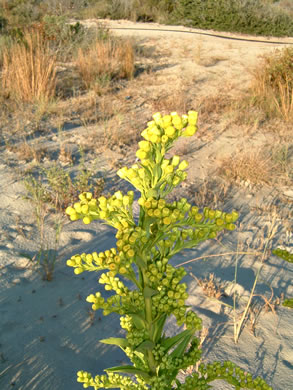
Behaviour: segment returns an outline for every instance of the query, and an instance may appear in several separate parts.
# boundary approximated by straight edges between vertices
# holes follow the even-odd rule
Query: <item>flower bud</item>
[[[165,169],[165,173],[168,174],[169,174],[173,173],[174,169],[173,165],[168,165]]]
[[[136,156],[140,159],[142,159],[140,160],[146,159],[147,155],[147,154],[144,150],[140,149],[136,152]]]
[[[161,138],[161,142],[164,144],[168,142],[169,139],[167,135],[164,134]],[[166,152],[162,153],[163,154]]]
[[[169,138],[173,138],[175,135],[176,130],[175,129],[173,126],[170,126],[165,129],[165,133]]]
[[[172,159],[172,163],[171,161],[172,166],[176,167],[179,163],[180,161],[180,157],[178,155],[174,155]]]
[[[185,160],[183,160],[179,165],[178,170],[182,171],[188,167],[189,165],[189,163]]]
[[[83,223],[86,224],[90,224],[91,222],[91,218],[89,216],[85,216],[83,219]]]
[[[151,146],[149,142],[147,141],[143,141],[145,140],[141,141],[138,144],[140,148],[141,149],[146,152],[149,152],[151,150]]]

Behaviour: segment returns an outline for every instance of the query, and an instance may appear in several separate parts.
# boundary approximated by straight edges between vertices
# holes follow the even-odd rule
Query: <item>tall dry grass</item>
[[[264,57],[262,61],[252,72],[253,78],[251,89],[255,104],[263,108],[269,117],[278,116],[282,118],[287,122],[293,120],[293,48],[289,47],[281,51],[279,50],[274,52],[274,53]]]
[[[38,32],[31,32],[27,31],[24,35],[24,39],[22,43],[15,43],[10,48],[6,48],[3,52],[2,82],[2,89],[5,93],[5,95],[17,101],[33,103],[38,102],[47,102],[54,96],[56,84],[56,57],[50,51],[48,45],[44,41]]]
[[[112,80],[113,79],[120,79],[124,78],[131,79],[134,73],[134,50],[130,41],[115,41],[111,39],[107,40],[100,40],[98,39],[92,46],[87,49],[79,49],[76,63],[78,71],[87,89],[96,89],[97,84]]]

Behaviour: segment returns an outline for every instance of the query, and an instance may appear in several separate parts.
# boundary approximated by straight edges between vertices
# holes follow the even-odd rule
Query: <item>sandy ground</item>
[[[0,290],[0,390],[78,390],[82,386],[76,382],[76,372],[81,369],[100,375],[104,368],[128,362],[121,350],[100,344],[99,339],[122,335],[117,316],[102,317],[101,312],[91,313],[90,306],[84,298],[102,288],[97,284],[98,274],[86,273],[77,277],[65,263],[73,254],[97,250],[102,251],[115,246],[115,230],[97,222],[87,226],[79,222],[66,222],[62,233],[53,281],[43,281],[39,274],[29,266],[28,261],[21,253],[35,254],[39,248],[38,233],[30,204],[23,199],[24,187],[18,179],[12,166],[8,167],[6,149],[1,146],[0,159],[0,238]],[[201,30],[118,21],[104,21],[118,35],[134,36],[147,47],[157,50],[157,70],[147,86],[143,77],[136,80],[137,94],[134,98],[141,107],[148,109],[148,95],[157,96],[170,89],[194,92],[190,85],[196,85],[197,98],[218,92],[222,89],[232,94],[246,88],[250,79],[249,69],[259,60],[259,56],[282,46],[274,42],[293,44],[293,39],[260,38],[261,42],[248,42],[197,34]],[[255,315],[251,314],[236,345],[233,341],[233,324],[230,310],[205,295],[193,276],[203,278],[212,273],[225,284],[225,296],[220,298],[224,303],[232,304],[232,284],[234,277],[236,256],[225,256],[196,260],[185,265],[189,273],[186,279],[190,296],[188,302],[201,317],[207,333],[203,343],[203,362],[230,359],[255,376],[261,376],[276,390],[291,390],[293,361],[292,342],[293,311],[276,305],[276,312],[260,310],[265,300],[259,297],[255,299]],[[241,247],[245,251],[261,251],[272,223],[272,209],[276,209],[275,234],[268,248],[282,244],[289,251],[293,243],[291,214],[293,197],[289,187],[274,188],[269,186],[254,187],[244,186],[232,191],[218,204],[226,211],[237,209],[241,215],[238,229],[221,237],[218,242],[203,243],[195,250],[186,251],[171,260],[172,264],[179,264],[203,255],[231,252]],[[185,196],[192,202],[204,178],[214,175],[216,159],[229,155],[232,149],[247,147],[248,139],[255,146],[274,142],[274,133],[238,134],[235,125],[230,126],[225,120],[212,126],[202,123],[197,136],[191,141],[189,154],[185,157],[190,163],[187,183],[176,191],[175,197]],[[274,297],[292,296],[292,265],[272,256],[268,255],[255,293],[269,298],[273,289]],[[238,261],[237,290],[241,297],[239,313],[243,308],[253,284],[254,274],[260,265],[259,257],[240,255]],[[110,169],[108,162],[115,151],[107,155],[99,152],[95,157],[99,170],[107,172],[106,190],[112,193],[122,187],[114,169]],[[68,142],[76,143],[87,130],[80,126],[66,131]],[[123,161],[129,166],[134,162],[134,154],[122,154]],[[214,389],[231,389],[227,384],[214,382]],[[47,231],[48,248],[53,248],[52,232]],[[175,330],[175,322],[170,320],[167,325],[167,333]],[[222,33],[223,35],[251,40],[256,38]],[[133,31],[116,28],[143,28]],[[137,217],[139,208],[135,201],[134,208]],[[54,146],[54,138],[45,141]],[[86,21],[88,26],[96,21]],[[136,191],[135,200],[140,196]]]

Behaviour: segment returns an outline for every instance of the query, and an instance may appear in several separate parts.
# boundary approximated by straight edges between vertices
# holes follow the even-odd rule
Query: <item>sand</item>
[[[100,344],[99,339],[122,335],[118,316],[112,315],[105,317],[98,311],[93,315],[89,304],[85,300],[89,294],[104,290],[97,282],[99,275],[95,273],[86,273],[76,276],[66,264],[66,260],[76,253],[102,251],[115,246],[115,230],[98,222],[86,226],[79,222],[66,221],[62,233],[52,282],[43,280],[23,253],[34,255],[39,250],[39,238],[31,205],[23,198],[25,190],[13,167],[7,165],[7,151],[1,145],[0,156],[0,192],[1,196],[0,215],[0,290],[0,390],[77,390],[83,387],[76,382],[76,371],[83,370],[102,375],[104,368],[128,363],[122,352],[117,348]],[[261,376],[276,390],[293,390],[292,371],[293,366],[292,335],[293,310],[278,305],[265,312],[263,297],[255,297],[255,323],[253,313],[246,322],[237,345],[233,340],[233,323],[230,309],[205,295],[193,276],[203,278],[212,273],[223,282],[225,294],[219,298],[224,303],[232,305],[236,255],[227,255],[197,260],[186,264],[189,304],[201,316],[206,333],[203,337],[203,362],[229,359],[255,376]],[[259,56],[281,47],[277,42],[293,43],[293,38],[260,38],[223,33],[219,35],[252,40],[251,42],[218,38],[216,32],[204,32],[212,35],[200,35],[201,31],[182,27],[135,23],[127,21],[103,21],[118,35],[134,36],[148,47],[154,47],[159,53],[157,71],[153,77],[153,84],[142,87],[144,80],[137,79],[138,100],[147,107],[149,94],[159,94],[172,84],[176,88],[189,88],[192,82],[197,84],[197,97],[218,92],[221,85],[232,94],[246,88],[251,77],[247,70],[259,61]],[[240,213],[239,225],[233,233],[227,232],[217,241],[204,242],[195,250],[187,250],[170,260],[174,266],[205,255],[234,252],[240,247],[242,251],[261,252],[273,219],[273,205],[276,211],[275,234],[269,244],[268,249],[281,245],[289,250],[293,247],[292,220],[288,219],[292,208],[292,194],[289,186],[275,188],[265,185],[255,187],[245,184],[232,192],[219,205],[226,211],[237,209]],[[235,125],[230,127],[222,121],[214,124],[214,131],[203,123],[198,134],[191,142],[191,152],[186,158],[190,163],[187,183],[176,191],[176,197],[186,196],[191,203],[206,177],[213,175],[216,160],[230,153],[233,148],[245,146],[251,136],[236,134]],[[282,294],[288,297],[292,296],[292,265],[270,254],[265,262],[255,293],[270,298],[272,287],[274,295],[273,301]],[[260,256],[239,255],[236,289],[241,297],[238,313],[242,313],[254,281],[254,275],[260,264]],[[96,156],[99,168],[108,173],[107,190],[112,193],[120,187],[120,180],[108,163],[112,156],[104,152]],[[81,126],[67,131],[68,142],[76,142],[87,131]],[[254,146],[274,141],[274,134],[254,134]],[[129,166],[134,163],[135,155],[122,155],[123,162]],[[167,324],[167,333],[176,332],[175,320],[171,319]],[[217,381],[212,388],[226,390],[233,387]],[[47,234],[48,249],[53,249],[53,235],[49,228]],[[137,218],[139,194],[136,190],[134,207]],[[119,30],[126,27],[142,30]],[[53,146],[54,140],[43,140]],[[97,24],[93,19],[85,24]],[[181,372],[181,379],[187,374]],[[123,189],[133,189],[124,185]]]

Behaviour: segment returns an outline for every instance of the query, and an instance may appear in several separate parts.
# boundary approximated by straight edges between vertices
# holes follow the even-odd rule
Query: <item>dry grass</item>
[[[219,169],[220,173],[232,180],[236,180],[236,182],[243,182],[247,185],[265,183],[270,183],[272,178],[273,167],[273,163],[270,157],[267,156],[259,150],[253,151],[246,151],[238,153],[227,158],[222,160],[221,165]]]
[[[251,87],[251,92],[255,105],[259,106],[267,113],[268,117],[278,116],[287,122],[291,121],[293,118],[293,48],[290,47],[283,50],[277,50],[272,54],[268,56],[264,56],[261,63],[252,71],[253,79]]]
[[[171,112],[178,112],[179,115],[185,114],[188,110],[188,97],[187,99],[188,94],[182,89],[173,89],[169,93],[161,94],[157,97],[154,98],[151,102],[153,112],[160,112],[163,114],[168,114]]]
[[[24,35],[24,43],[17,43],[4,50],[3,55],[2,82],[2,89],[6,96],[18,101],[33,103],[38,102],[47,102],[54,96],[56,84],[56,58],[50,51],[48,45],[43,41],[42,36],[38,33],[26,32]]]
[[[30,145],[26,142],[23,142],[16,146],[11,146],[7,145],[7,150],[16,154],[19,160],[22,161],[28,162],[35,161],[39,163],[45,155],[47,150],[46,148],[36,145]]]
[[[89,49],[79,49],[76,63],[78,71],[87,89],[97,89],[97,92],[101,94],[105,88],[108,88],[110,80],[123,78],[130,79],[133,77],[134,69],[134,50],[130,41],[115,41],[110,39],[105,41],[101,40],[97,40]]]

